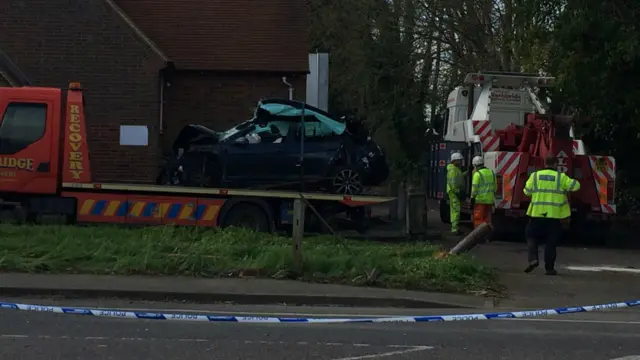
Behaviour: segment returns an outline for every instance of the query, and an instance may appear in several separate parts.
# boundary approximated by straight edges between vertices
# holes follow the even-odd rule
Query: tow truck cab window
[[[9,103],[3,116],[0,125],[0,154],[13,154],[26,148],[44,136],[46,125],[47,105],[39,103],[20,103],[14,102]]]

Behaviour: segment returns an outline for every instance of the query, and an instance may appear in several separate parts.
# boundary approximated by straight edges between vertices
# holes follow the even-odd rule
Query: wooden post
[[[397,211],[396,219],[405,222],[406,220],[407,195],[407,188],[405,182],[399,182],[397,190],[397,207],[396,211]]]
[[[389,221],[394,221],[398,220],[398,201],[397,199],[388,203],[388,209],[389,213],[388,218]],[[397,196],[398,190],[398,186],[396,182],[392,182],[389,186],[388,190],[392,197],[393,196]]]
[[[294,270],[298,272],[302,271],[302,248],[301,250],[303,235],[304,237],[304,230],[305,210],[306,206],[305,202],[301,199],[295,199],[293,209],[293,220],[292,243],[292,251]]]
[[[405,208],[404,219],[405,225],[404,227],[405,231],[405,235],[408,236],[412,235],[412,216],[413,214],[411,194],[412,187],[408,184],[403,188],[404,192],[404,200],[405,198],[404,204]]]

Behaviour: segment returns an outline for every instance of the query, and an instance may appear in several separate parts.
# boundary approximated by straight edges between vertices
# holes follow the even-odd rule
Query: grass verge
[[[103,226],[92,227],[0,225],[0,270],[4,272],[161,275],[219,277],[254,276],[280,278],[295,278],[308,281],[448,292],[477,292],[496,286],[496,275],[492,270],[465,257],[437,259],[432,256],[440,248],[427,244],[384,244],[368,242],[347,242],[324,236],[305,238],[302,247],[304,263],[303,274],[299,276],[292,275],[292,252],[290,239],[268,234],[256,233],[240,229],[207,229],[168,227],[150,227],[131,229]]]

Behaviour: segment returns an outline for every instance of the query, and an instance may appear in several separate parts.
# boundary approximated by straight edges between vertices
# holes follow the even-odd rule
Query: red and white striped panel
[[[585,148],[584,144],[582,140],[576,139],[577,140],[573,140],[573,154],[576,155],[585,155]]]
[[[499,147],[499,137],[495,136],[495,134],[491,126],[491,122],[487,120],[473,120],[472,122],[474,133],[475,135],[479,136],[480,140],[482,144],[482,148],[483,152],[497,151]]]
[[[497,157],[496,162],[496,174],[503,177],[503,187],[502,191],[503,195],[503,199],[498,203],[496,205],[497,208],[510,209],[511,207],[513,196],[513,191],[515,191],[517,172],[521,157],[521,153],[515,152],[500,152]]]
[[[600,183],[602,180],[611,181],[615,181],[615,158],[608,156],[589,156],[589,159],[594,179],[594,183],[599,200],[601,195],[600,187]],[[616,213],[616,205],[606,204],[600,204],[602,213],[612,214]],[[604,163],[604,169],[602,166]]]
[[[473,120],[472,122],[473,126],[474,134],[480,136],[486,136],[493,135],[492,126],[491,127],[491,122],[487,120]]]

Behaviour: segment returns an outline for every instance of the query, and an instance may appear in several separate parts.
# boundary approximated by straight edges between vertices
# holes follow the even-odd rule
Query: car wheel
[[[352,168],[347,167],[341,168],[336,172],[332,178],[331,188],[334,193],[350,195],[360,194],[363,190],[362,178],[358,171]]]
[[[215,187],[220,184],[221,174],[220,164],[217,159],[206,156],[195,156],[195,157],[187,159],[183,162],[182,169],[183,169],[182,174],[185,177],[185,185],[195,187]]]
[[[258,232],[269,232],[271,229],[268,216],[265,211],[255,204],[245,203],[237,203],[227,212],[222,221],[222,227],[228,227],[230,226],[252,230]]]
[[[176,159],[169,157],[163,158],[163,163],[158,174],[156,178],[156,185],[180,185],[181,181]]]

